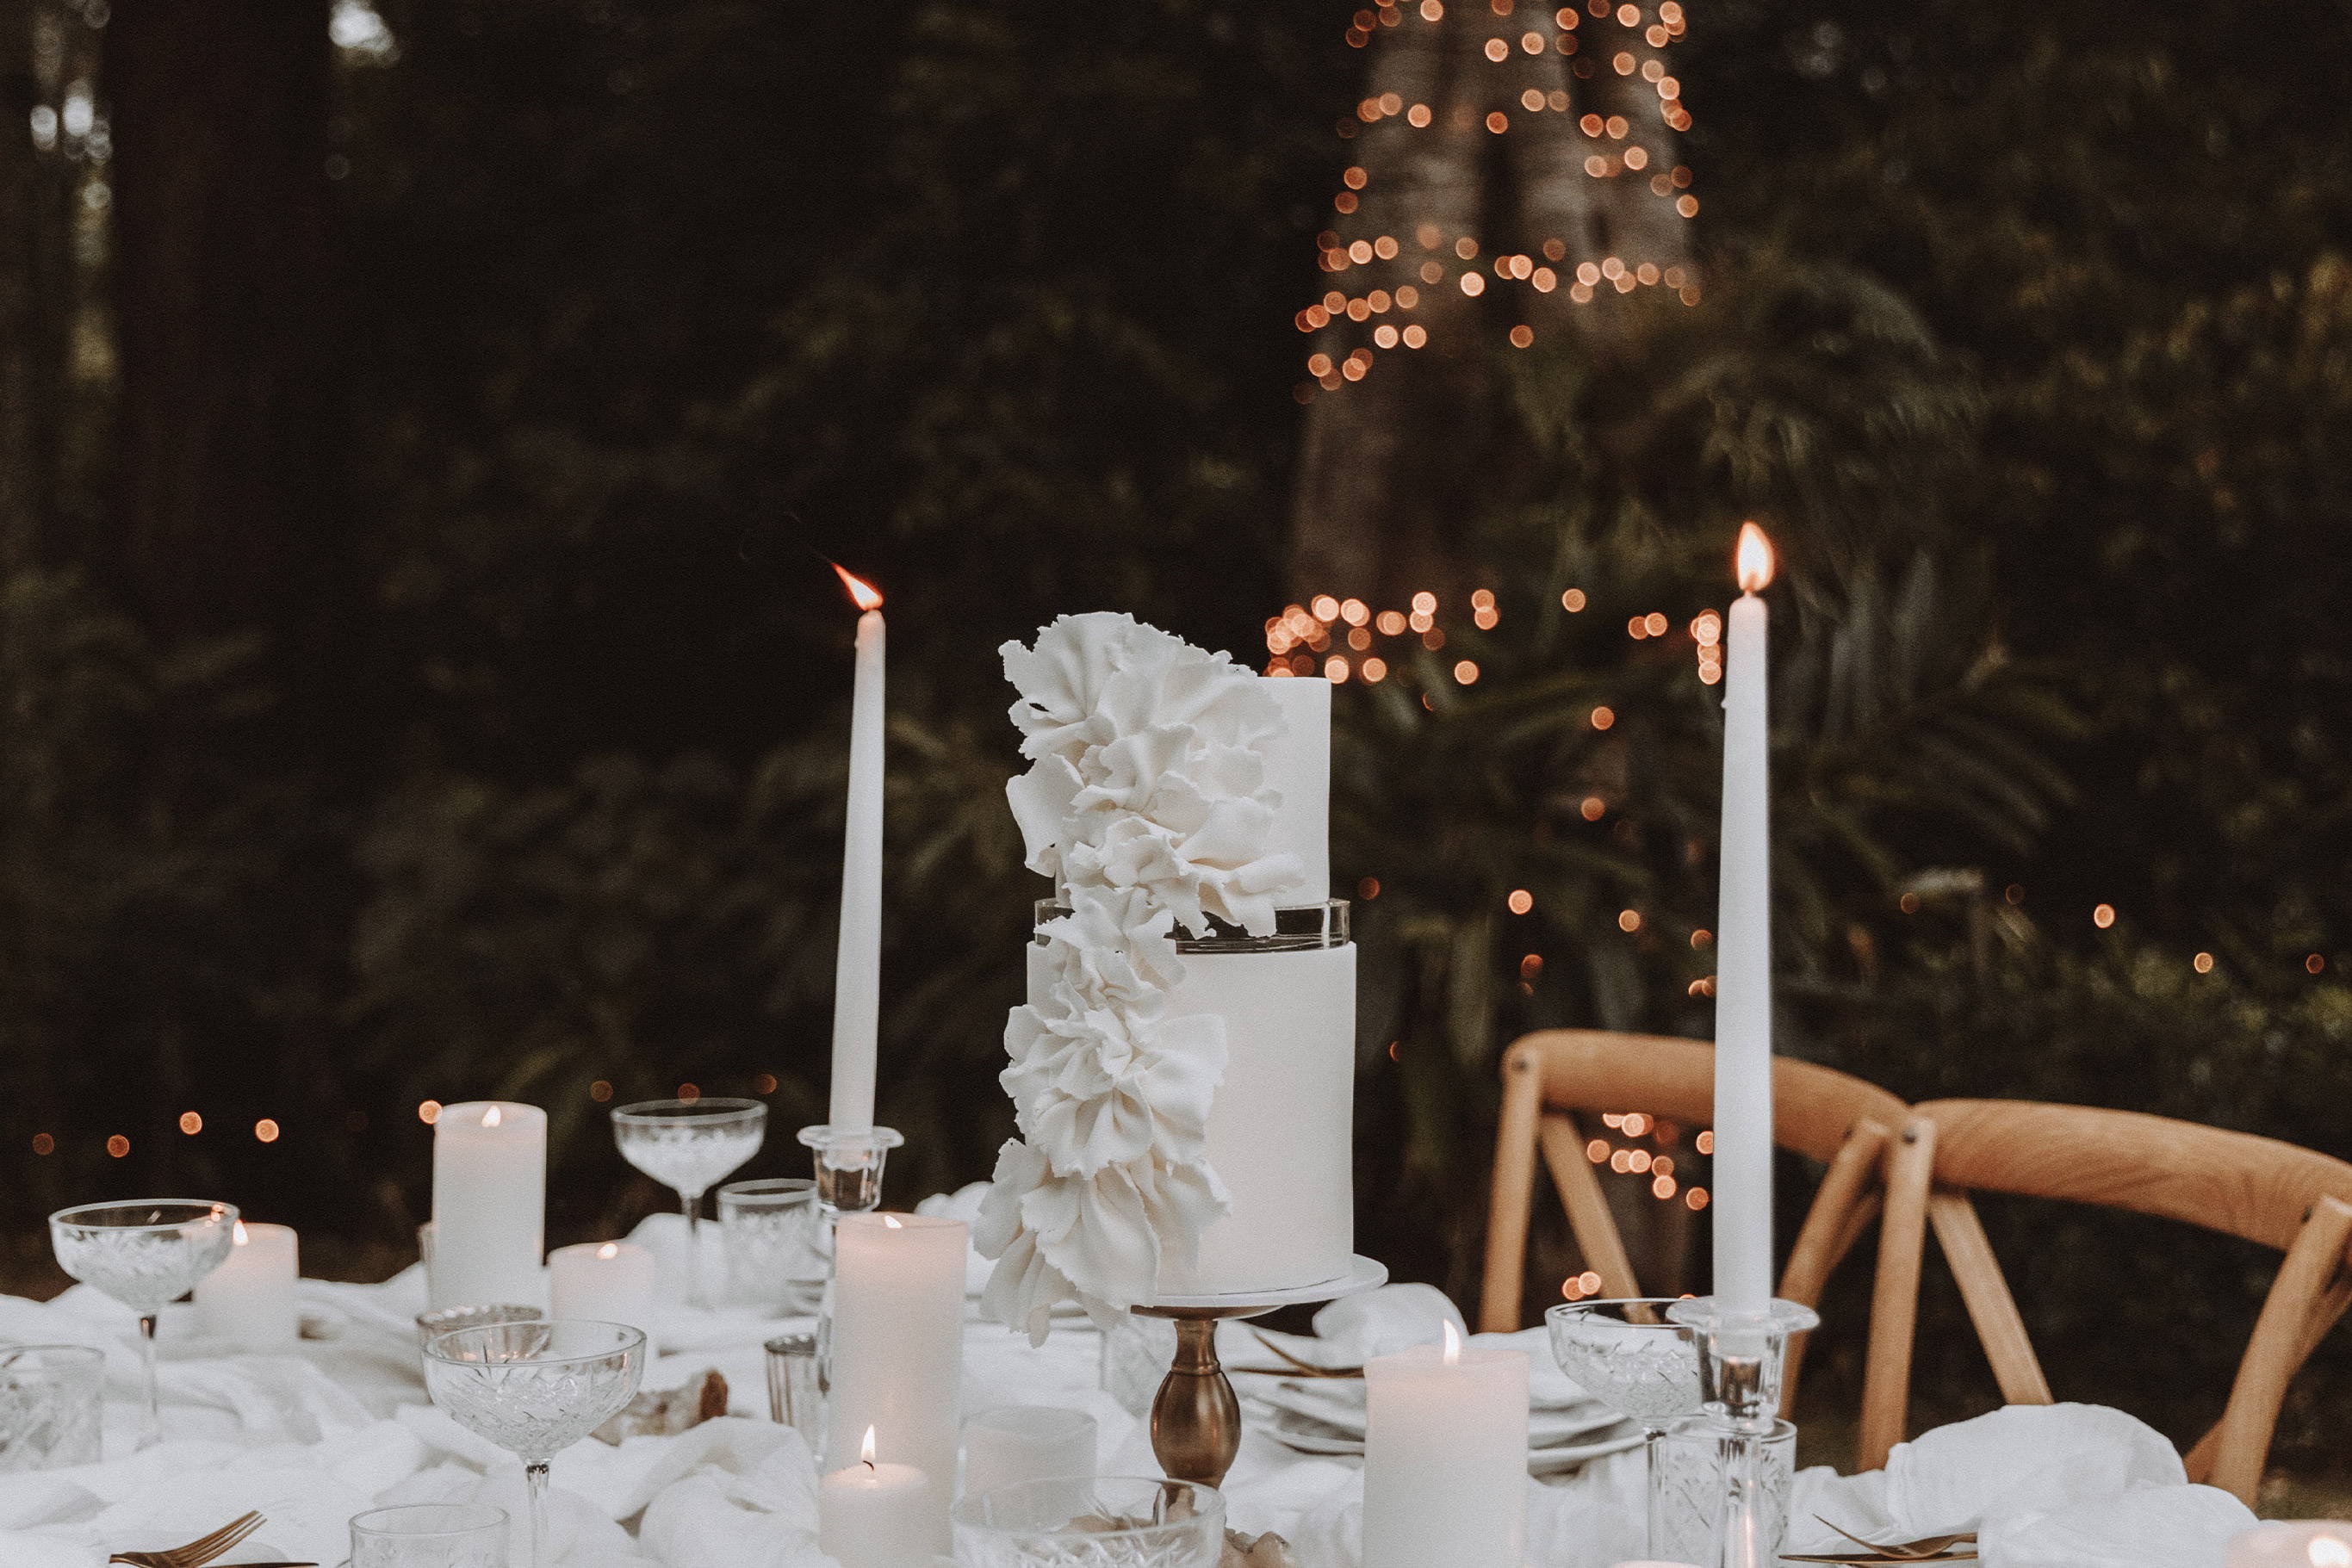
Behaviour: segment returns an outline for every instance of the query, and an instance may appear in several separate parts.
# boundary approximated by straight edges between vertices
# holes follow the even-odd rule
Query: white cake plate
[[[1164,1296],[1154,1302],[1133,1310],[1148,1316],[1163,1310],[1230,1310],[1234,1316],[1244,1311],[1270,1312],[1281,1307],[1333,1301],[1366,1292],[1387,1283],[1390,1274],[1385,1265],[1363,1255],[1353,1255],[1348,1273],[1316,1283],[1273,1291]]]
[[[1173,1320],[1177,1332],[1176,1353],[1150,1408],[1152,1448],[1168,1477],[1220,1486],[1239,1448],[1242,1419],[1239,1402],[1216,1355],[1214,1331],[1220,1320],[1253,1318],[1286,1306],[1331,1301],[1377,1289],[1388,1281],[1386,1267],[1358,1254],[1346,1275],[1307,1285],[1272,1291],[1169,1296],[1131,1309],[1137,1315]]]

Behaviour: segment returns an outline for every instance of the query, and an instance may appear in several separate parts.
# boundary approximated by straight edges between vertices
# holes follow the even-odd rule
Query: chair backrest
[[[1711,1043],[1678,1038],[1560,1029],[1525,1036],[1506,1052],[1507,1081],[1515,1060],[1534,1062],[1544,1106],[1569,1111],[1639,1111],[1702,1127],[1713,1121],[1714,1048]],[[1781,1056],[1774,1060],[1775,1134],[1778,1144],[1825,1165],[1833,1161],[1856,1126],[1871,1121],[1891,1134],[1909,1118],[1905,1101],[1865,1081],[1822,1065]]]
[[[2285,1251],[2293,1245],[2316,1199],[2324,1194],[2352,1204],[2352,1163],[2258,1135],[2119,1110],[2021,1101],[1950,1100],[1924,1103],[1916,1112],[1937,1124],[1936,1180],[1944,1186],[2123,1209],[2201,1227]]]
[[[1600,1273],[1605,1295],[1638,1295],[1638,1285],[1572,1112],[1640,1112],[1698,1127],[1713,1121],[1714,1047],[1710,1043],[1669,1037],[1564,1030],[1527,1035],[1506,1050],[1480,1323],[1489,1333],[1517,1329],[1525,1283],[1526,1250],[1538,1152],[1549,1170],[1587,1267]],[[1877,1468],[1901,1435],[1927,1202],[1926,1143],[1915,1143],[1910,1110],[1900,1099],[1867,1082],[1817,1064],[1775,1058],[1775,1141],[1828,1166],[1789,1256],[1778,1292],[1785,1299],[1815,1305],[1829,1277],[1883,1207],[1885,1218],[1871,1316],[1871,1349],[1856,1444],[1860,1469]],[[1784,1380],[1784,1410],[1793,1406],[1807,1335],[1792,1343]]]
[[[2188,1456],[2189,1475],[2254,1501],[2288,1381],[2352,1301],[2347,1249],[2352,1241],[2352,1164],[2273,1139],[2136,1113],[2033,1102],[1950,1100],[1919,1104],[1914,1113],[1933,1126],[1934,1225],[2007,1401],[2044,1404],[2052,1398],[2015,1303],[1966,1193],[1990,1191],[2126,1210],[2189,1224],[2273,1248],[2285,1254],[2249,1340],[2223,1416]]]

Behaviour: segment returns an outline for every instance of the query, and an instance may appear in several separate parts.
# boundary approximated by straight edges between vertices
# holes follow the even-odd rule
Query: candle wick
[[[863,1458],[860,1462],[870,1471],[877,1471],[877,1467],[875,1460],[868,1458]]]

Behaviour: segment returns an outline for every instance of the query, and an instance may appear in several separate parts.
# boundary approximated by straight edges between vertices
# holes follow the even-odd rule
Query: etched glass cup
[[[161,1439],[153,1344],[162,1307],[186,1293],[227,1259],[239,1211],[232,1205],[204,1200],[155,1199],[85,1205],[55,1212],[49,1221],[54,1254],[63,1270],[139,1313],[144,1404],[138,1448],[144,1449]]]
[[[642,1102],[618,1108],[611,1113],[618,1150],[634,1168],[678,1192],[687,1225],[685,1300],[691,1305],[707,1305],[699,1283],[699,1213],[701,1197],[714,1185],[752,1158],[763,1145],[767,1112],[765,1103],[749,1099],[706,1097]]]
[[[1561,1371],[1591,1396],[1643,1427],[1649,1464],[1648,1506],[1651,1556],[1671,1557],[1660,1550],[1661,1479],[1657,1462],[1660,1437],[1678,1419],[1698,1414],[1703,1406],[1695,1331],[1667,1320],[1666,1311],[1679,1298],[1629,1298],[1559,1304],[1547,1311],[1546,1321],[1553,1355]]]
[[[100,1422],[104,1373],[104,1352],[89,1346],[32,1344],[0,1347],[0,1475],[50,1469],[98,1462],[100,1458]]]
[[[530,1500],[530,1568],[546,1568],[545,1495],[551,1458],[585,1437],[629,1404],[642,1376],[646,1343],[643,1332],[628,1325],[572,1319],[478,1326],[441,1334],[425,1347],[425,1382],[434,1402],[467,1428],[524,1460]]]
[[[1727,1489],[1725,1465],[1726,1427],[1712,1418],[1694,1416],[1674,1423],[1651,1444],[1653,1521],[1650,1553],[1668,1561],[1717,1563]],[[1759,1494],[1766,1561],[1778,1561],[1777,1548],[1784,1534],[1793,1483],[1796,1428],[1789,1422],[1777,1420],[1762,1442],[1762,1485]]]
[[[1224,1500],[1215,1490],[1196,1483],[1138,1478],[1075,1478],[1036,1480],[1003,1487],[964,1498],[951,1511],[957,1568],[1215,1568],[1223,1544]]]
[[[808,1177],[756,1179],[730,1183],[719,1188],[717,1202],[728,1273],[728,1294],[732,1303],[787,1313],[814,1312],[823,1290],[823,1265],[813,1240],[814,1182]]]
[[[351,1554],[345,1568],[508,1568],[509,1515],[498,1507],[471,1503],[426,1503],[381,1508],[356,1515],[350,1521]]]

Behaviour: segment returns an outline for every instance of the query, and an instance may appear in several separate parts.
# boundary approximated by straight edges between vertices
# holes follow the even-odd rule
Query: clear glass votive
[[[1023,1482],[1090,1476],[1095,1469],[1098,1430],[1094,1416],[1076,1409],[1039,1406],[1010,1406],[984,1410],[964,1421],[962,1494],[971,1496]]]
[[[1102,1333],[1099,1358],[1099,1385],[1124,1409],[1139,1419],[1148,1414],[1176,1354],[1177,1329],[1173,1321],[1129,1313],[1122,1316]]]
[[[1722,1448],[1734,1436],[1718,1417],[1704,1415],[1676,1420],[1654,1439],[1650,1449],[1654,1491],[1652,1557],[1672,1562],[1717,1563],[1717,1531],[1727,1490]],[[1769,1562],[1784,1536],[1795,1469],[1795,1426],[1780,1419],[1763,1440],[1764,1531]]]
[[[1192,1482],[1140,1478],[1066,1478],[1022,1483],[965,1497],[950,1514],[959,1568],[1215,1568],[1223,1544],[1224,1503],[1218,1490]]]
[[[95,1463],[100,1459],[100,1421],[104,1372],[104,1352],[83,1345],[33,1344],[0,1346],[0,1473],[21,1473]]]
[[[824,1388],[818,1336],[812,1333],[780,1336],[765,1342],[765,1364],[772,1419],[778,1424],[793,1427],[806,1439],[813,1453],[822,1453],[825,1435]]]
[[[347,1568],[507,1568],[509,1521],[504,1510],[478,1503],[429,1503],[383,1508],[358,1514],[350,1521],[351,1553]]]
[[[730,1183],[719,1187],[717,1199],[726,1260],[729,1298],[732,1304],[755,1307],[785,1315],[814,1312],[822,1295],[824,1269],[814,1239],[814,1183],[811,1178],[761,1178]]]

